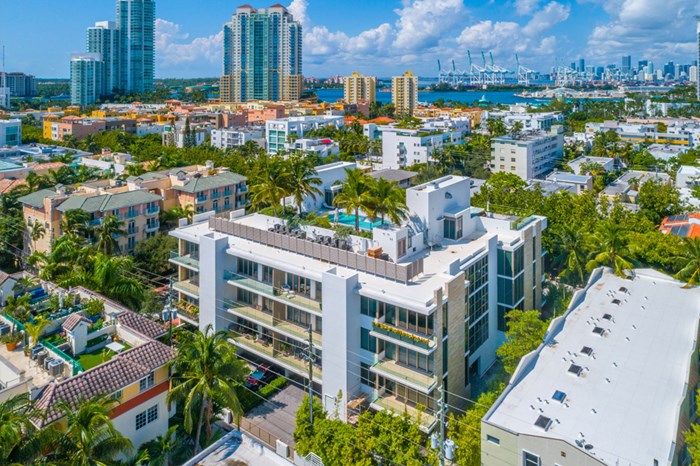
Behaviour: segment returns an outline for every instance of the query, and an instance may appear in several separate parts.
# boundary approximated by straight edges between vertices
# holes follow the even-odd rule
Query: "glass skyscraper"
[[[103,64],[101,55],[98,53],[87,53],[85,54],[76,54],[72,56],[70,64],[71,94],[71,103],[75,105],[89,105],[95,103],[103,94]]]
[[[302,69],[302,27],[282,5],[275,5],[266,10],[253,8],[247,5],[238,8],[233,16],[232,21],[224,25],[224,44],[223,75],[221,83],[221,102],[244,102],[252,100],[298,100],[301,95],[303,82]]]
[[[87,28],[87,52],[100,55],[102,63],[102,73],[100,94],[110,94],[121,87],[119,82],[120,36],[116,23],[111,21],[97,22],[94,27]]]
[[[155,0],[117,0],[117,23],[120,34],[120,88],[129,91],[139,93],[152,91],[154,86],[155,54]]]

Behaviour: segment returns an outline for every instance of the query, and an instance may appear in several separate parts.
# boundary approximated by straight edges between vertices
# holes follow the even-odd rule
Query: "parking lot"
[[[293,437],[295,426],[295,419],[296,413],[303,399],[304,393],[303,389],[294,384],[290,384],[276,394],[264,403],[250,411],[245,417],[250,422],[262,428],[275,437],[290,446],[294,445]]]

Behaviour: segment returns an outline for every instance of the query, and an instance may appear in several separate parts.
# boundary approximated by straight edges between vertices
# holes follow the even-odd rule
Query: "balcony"
[[[436,348],[437,344],[434,338],[425,337],[411,331],[396,327],[390,324],[377,321],[374,321],[372,333],[385,340],[393,342],[402,346],[410,346],[419,348],[421,353],[427,354]]]
[[[229,189],[225,189],[222,196],[227,197],[232,195],[232,191]]]
[[[94,227],[98,226],[102,224],[102,218],[97,218],[90,220],[88,223],[88,227]]]
[[[133,227],[131,227],[127,228],[127,235],[134,235],[140,232],[138,225]]]
[[[422,412],[410,404],[405,403],[399,400],[396,396],[387,394],[378,396],[373,400],[370,406],[372,409],[379,410],[388,410],[392,411],[398,415],[400,415],[406,412],[412,417],[420,420],[420,426],[421,430],[427,433],[431,432],[433,430],[437,423],[435,416],[426,412]]]
[[[199,298],[199,286],[198,279],[190,279],[186,280],[180,281],[174,283],[173,286],[174,289],[187,295],[194,298]]]
[[[150,232],[156,231],[160,228],[160,224],[159,221],[156,221],[148,223],[144,226],[145,231]]]
[[[189,254],[185,255],[181,255],[176,251],[171,251],[169,261],[177,265],[183,266],[191,270],[199,271],[199,261],[196,255]]]
[[[205,194],[204,196],[197,196],[195,200],[195,204],[200,204],[206,202],[208,198]]]
[[[308,329],[292,322],[273,318],[272,314],[255,307],[234,301],[227,301],[227,305],[229,313],[245,319],[290,338],[304,342],[308,342]],[[312,330],[312,340],[315,348],[322,349],[322,334]]]
[[[218,192],[213,192],[211,195],[211,199],[219,199],[221,196],[222,195]]]
[[[267,360],[271,363],[282,367],[304,377],[308,377],[308,363],[303,359],[274,350],[272,344],[259,338],[255,338],[250,334],[244,334],[232,331],[229,341],[240,349],[249,352]],[[322,383],[322,371],[318,365],[314,365],[313,372],[313,380],[318,383]]]
[[[419,391],[428,394],[437,386],[437,377],[422,372],[418,369],[411,368],[389,359],[383,359],[371,366],[372,371],[381,376],[402,384]]]
[[[242,186],[239,186],[238,188],[238,192],[240,193],[244,193],[248,192],[248,186],[246,185]]]
[[[322,306],[320,302],[298,294],[290,290],[276,288],[269,284],[264,283],[253,278],[230,271],[224,271],[224,277],[230,284],[270,297],[279,302],[303,309],[316,314],[322,314]]]
[[[140,212],[137,210],[131,210],[126,213],[125,218],[128,219],[134,218],[140,215]]]
[[[156,206],[146,208],[145,210],[145,214],[148,216],[155,215],[160,213],[160,207],[156,205]]]

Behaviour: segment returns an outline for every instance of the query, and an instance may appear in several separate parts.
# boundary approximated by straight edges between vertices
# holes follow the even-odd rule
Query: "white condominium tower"
[[[439,386],[450,392],[448,404],[462,408],[474,382],[496,362],[495,351],[504,340],[505,313],[512,309],[535,309],[541,306],[542,257],[541,234],[547,223],[544,217],[517,218],[484,213],[482,209],[470,206],[470,178],[448,176],[406,190],[409,220],[401,225],[379,225],[372,228],[372,239],[355,236],[335,238],[332,230],[307,225],[296,229],[284,225],[283,219],[257,214],[234,213],[229,216],[195,216],[195,223],[170,232],[179,240],[179,251],[170,261],[179,266],[179,281],[175,287],[198,299],[199,313],[193,323],[231,332],[231,341],[246,359],[268,361],[291,378],[308,379],[309,328],[313,346],[313,381],[327,410],[340,406],[338,414],[344,420],[353,414],[356,399],[368,400],[372,409],[416,413],[419,405],[427,407],[421,425],[427,432],[436,425],[435,409]],[[334,195],[330,189],[323,194],[325,203]]]

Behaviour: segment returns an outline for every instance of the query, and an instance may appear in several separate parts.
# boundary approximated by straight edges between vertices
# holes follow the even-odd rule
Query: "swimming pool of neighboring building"
[[[329,213],[329,219],[333,222],[341,223],[341,224],[353,227],[355,227],[355,215],[348,215],[340,210],[337,214],[333,213],[334,212]],[[371,230],[381,224],[381,220],[377,220],[373,222],[368,217],[364,217],[360,216],[360,221],[359,223],[360,229]]]

